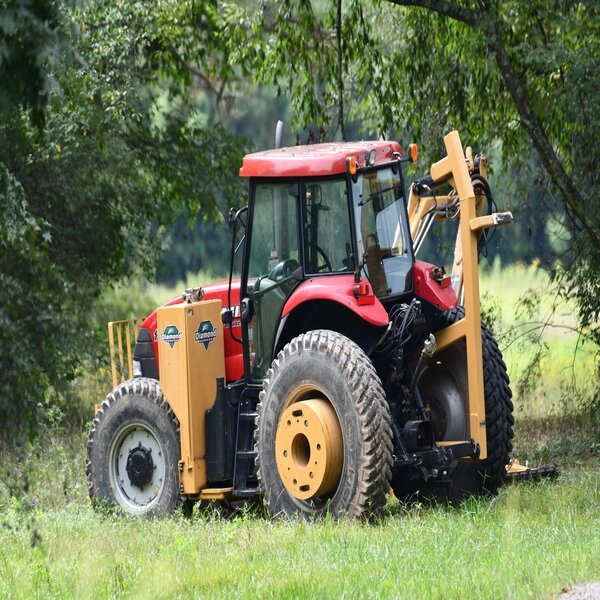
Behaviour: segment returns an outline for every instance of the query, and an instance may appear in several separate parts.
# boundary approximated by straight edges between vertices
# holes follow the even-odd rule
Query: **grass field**
[[[597,347],[587,341],[584,331],[578,331],[575,310],[572,303],[559,299],[551,292],[551,286],[544,271],[535,266],[515,265],[503,269],[498,262],[481,274],[482,305],[485,314],[491,316],[491,325],[503,354],[511,379],[517,415],[539,417],[551,414],[567,414],[577,410],[598,391],[598,380]]]
[[[55,416],[35,440],[16,446],[0,445],[0,598],[51,597],[144,598],[199,597],[295,597],[491,598],[555,598],[566,585],[600,579],[600,429],[569,401],[569,393],[583,399],[590,385],[589,371],[594,368],[594,353],[584,347],[570,366],[577,339],[568,305],[553,312],[558,327],[545,328],[538,343],[548,345],[541,366],[544,376],[539,385],[517,396],[515,452],[522,462],[558,464],[562,472],[558,480],[505,486],[496,498],[470,499],[457,506],[402,504],[391,498],[381,519],[372,524],[343,521],[314,523],[270,522],[259,508],[226,515],[211,508],[197,508],[191,520],[179,515],[166,519],[151,521],[93,512],[87,497],[84,472],[85,427],[67,432]],[[534,338],[524,336],[513,342],[513,328],[534,319],[518,312],[528,284],[541,297],[536,314],[543,319],[550,307],[543,276],[518,266],[513,271],[483,275],[482,285],[498,336],[508,344],[505,354],[513,383],[518,384],[537,345]],[[145,288],[133,307],[128,297],[120,299],[123,310],[142,311],[144,303],[152,305],[175,295],[172,290]],[[503,290],[502,300],[488,294]]]
[[[49,431],[31,447],[21,449],[17,462],[4,455],[0,465],[3,484],[10,477],[12,491],[0,484],[0,596],[8,598],[51,597],[63,598],[80,597],[290,597],[511,598],[552,598],[572,583],[600,579],[600,436],[597,430],[558,416],[536,423],[531,419],[517,429],[516,447],[521,458],[533,461],[548,458],[562,466],[559,480],[506,486],[496,498],[471,499],[458,506],[405,505],[390,499],[385,514],[375,524],[269,522],[259,509],[225,517],[210,509],[197,509],[189,521],[181,516],[153,521],[93,513],[86,498],[83,470],[83,434],[74,438],[58,431]]]

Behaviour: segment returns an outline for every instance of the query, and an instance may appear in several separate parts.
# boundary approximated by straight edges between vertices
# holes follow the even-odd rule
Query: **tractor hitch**
[[[477,459],[479,456],[479,445],[472,440],[465,442],[458,442],[451,445],[439,446],[434,443],[429,449],[412,452],[407,453],[400,457],[396,457],[393,467],[395,471],[419,469],[425,481],[435,480],[446,477],[454,460],[465,458]]]

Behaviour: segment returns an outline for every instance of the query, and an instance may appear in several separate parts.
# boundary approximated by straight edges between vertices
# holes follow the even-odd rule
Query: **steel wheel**
[[[269,514],[274,517],[288,517],[317,518],[328,514],[335,518],[346,516],[363,518],[371,515],[384,505],[391,475],[392,447],[391,419],[381,383],[371,362],[356,344],[341,334],[326,330],[316,330],[298,336],[286,345],[274,361],[265,379],[257,408],[258,420],[255,436],[257,455],[257,475]]]
[[[158,516],[169,514],[181,503],[178,466],[180,451],[178,423],[161,390],[158,381],[146,378],[137,378],[121,384],[107,396],[96,414],[88,439],[86,467],[89,493],[95,508],[118,506],[133,515]]]
[[[324,499],[337,488],[342,471],[344,451],[342,433],[338,417],[326,394],[312,385],[304,384],[295,389],[287,402],[288,406],[282,413],[277,429],[275,447],[278,472],[287,491],[298,500]]]
[[[157,503],[164,488],[165,468],[164,451],[155,434],[150,428],[141,423],[128,423],[116,435],[110,448],[109,469],[110,482],[115,492],[115,497],[119,504],[132,513],[147,512]]]

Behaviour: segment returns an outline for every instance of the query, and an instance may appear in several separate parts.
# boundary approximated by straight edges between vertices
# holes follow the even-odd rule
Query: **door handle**
[[[246,323],[250,321],[253,315],[253,303],[251,298],[246,297],[241,300],[240,307],[240,314],[241,322]]]

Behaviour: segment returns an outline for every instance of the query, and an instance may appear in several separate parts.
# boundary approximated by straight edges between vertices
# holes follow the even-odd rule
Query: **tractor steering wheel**
[[[293,273],[299,266],[298,260],[291,258],[284,260],[280,262],[271,270],[267,276],[269,280],[276,281],[276,282],[291,277]]]
[[[331,263],[327,255],[319,245],[315,244],[310,244],[324,260],[325,264],[315,268],[317,272],[319,272],[327,268],[331,273],[333,270]]]

